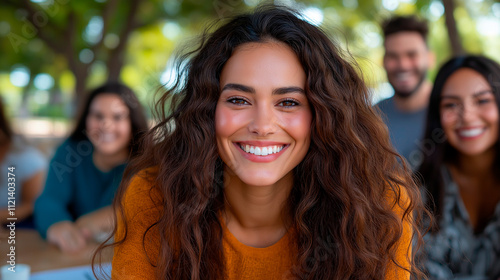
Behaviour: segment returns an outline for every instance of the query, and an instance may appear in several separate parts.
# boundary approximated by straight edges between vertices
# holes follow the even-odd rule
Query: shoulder
[[[162,198],[161,193],[156,184],[157,170],[154,168],[149,168],[141,171],[134,175],[125,187],[123,196],[119,204],[122,211],[117,211],[117,221],[115,237],[115,241],[119,242],[114,251],[113,262],[112,279],[151,279],[155,278],[156,265],[160,247],[160,235],[157,227],[154,226],[162,216]]]
[[[126,197],[132,197],[138,194],[142,194],[146,192],[151,193],[155,197],[159,196],[159,191],[155,185],[156,179],[158,174],[158,170],[155,166],[150,168],[144,169],[139,172],[132,177],[128,186],[126,190]]]
[[[18,146],[14,149],[9,152],[10,155],[17,161],[23,164],[27,164],[31,165],[35,163],[38,164],[42,164],[45,162],[45,158],[43,154],[37,149],[34,147],[28,145],[26,146],[21,146],[23,147]]]
[[[90,141],[86,140],[76,141],[69,138],[62,142],[56,150],[54,157],[54,159],[62,158],[65,159],[68,157],[76,158],[77,159],[82,157],[86,157],[92,154],[93,147]]]
[[[132,219],[139,214],[144,214],[147,212],[151,213],[151,211],[155,212],[159,211],[163,201],[161,192],[156,183],[156,178],[158,174],[157,168],[154,167],[142,170],[136,174],[131,178],[130,182],[126,187],[121,204],[125,211],[128,220]]]
[[[47,165],[47,161],[45,157],[39,150],[32,146],[18,143],[14,143],[14,148],[12,148],[7,156],[9,164],[20,167],[20,171],[26,176],[30,176],[37,172],[43,171]]]
[[[394,212],[398,214],[398,216],[403,216],[407,209],[410,205],[411,201],[408,191],[404,186],[394,183],[393,187],[388,186],[385,194],[385,198],[387,202],[391,207]]]
[[[389,98],[388,98],[381,101],[374,105],[377,107],[382,111],[385,112],[389,110],[392,110],[393,106],[393,97]]]
[[[411,266],[411,262],[412,240],[413,230],[412,226],[413,220],[412,214],[408,210],[411,204],[411,199],[406,188],[400,185],[396,185],[393,189],[389,187],[386,193],[386,199],[393,212],[400,220],[401,230],[401,234],[398,239],[397,243],[393,246],[395,255],[386,272],[386,279],[390,280],[403,279],[410,279],[410,273],[408,272]]]

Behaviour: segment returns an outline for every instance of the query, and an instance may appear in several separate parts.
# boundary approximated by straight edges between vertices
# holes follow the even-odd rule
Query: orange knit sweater
[[[123,203],[127,225],[127,236],[125,242],[115,248],[112,266],[112,279],[121,280],[155,279],[156,272],[155,267],[150,264],[149,257],[158,255],[158,246],[146,246],[147,253],[145,253],[142,240],[145,231],[157,218],[160,212],[159,204],[160,200],[158,192],[151,189],[151,183],[141,176],[135,176],[132,181],[125,195]],[[223,247],[226,266],[226,273],[229,280],[243,279],[254,280],[264,279],[268,280],[277,279],[292,279],[290,271],[294,269],[293,264],[292,239],[288,233],[275,244],[265,248],[256,248],[245,245],[240,242],[224,226],[223,233]],[[400,264],[409,267],[407,255],[408,246],[411,246],[410,238],[411,232],[409,225],[405,225],[405,231],[401,239],[397,257]],[[392,280],[409,279],[409,273],[395,266],[388,269],[386,279]],[[124,230],[123,220],[118,219],[118,231],[116,235],[116,240],[121,240]],[[153,259],[153,264],[158,260]],[[147,241],[151,239],[146,236]]]

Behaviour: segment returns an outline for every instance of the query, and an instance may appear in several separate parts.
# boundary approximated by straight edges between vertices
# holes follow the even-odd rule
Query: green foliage
[[[67,105],[76,97],[75,92],[79,78],[78,71],[89,71],[83,82],[87,89],[105,82],[110,74],[110,65],[118,52],[124,52],[124,64],[118,66],[121,80],[134,89],[145,106],[151,105],[153,94],[161,89],[161,77],[167,69],[168,61],[178,46],[201,32],[209,22],[227,17],[239,12],[252,9],[258,1],[224,0],[201,1],[193,0],[139,0],[137,8],[130,12],[130,5],[136,0],[81,0],[77,1],[63,0],[50,0],[37,4],[27,0],[4,0],[0,6],[0,87],[0,92],[11,106],[26,106],[33,115],[56,117],[68,117],[72,115]],[[379,23],[393,14],[416,14],[430,21],[430,47],[436,53],[438,66],[451,55],[443,15],[434,15],[429,11],[439,6],[439,0],[395,1],[398,5],[389,9],[382,4],[387,1],[377,0],[317,0],[301,1],[297,0],[294,5],[299,9],[315,6],[323,11],[324,18],[322,26],[328,34],[350,52],[357,61],[364,77],[370,87],[376,87],[385,80],[385,74],[381,65],[383,53],[381,32]],[[485,17],[494,17],[491,7],[497,1],[485,0],[472,6],[469,1],[456,1],[455,16],[465,49],[470,52],[486,54],[498,60],[500,43],[499,36],[492,36],[479,33],[476,27],[477,21]],[[40,104],[35,101],[38,89],[33,85],[33,78],[40,73],[48,73],[55,81],[54,87],[48,90],[50,97],[48,103]],[[31,79],[26,88],[14,87],[7,77],[14,67],[22,64],[29,69]],[[89,25],[92,21],[104,23],[105,30],[92,38]],[[94,57],[88,65],[80,60],[80,54],[87,49],[93,51]],[[130,23],[132,14],[135,22],[127,34],[125,26]],[[117,45],[125,40],[126,44],[122,51]],[[280,3],[289,4],[295,1],[289,0]]]

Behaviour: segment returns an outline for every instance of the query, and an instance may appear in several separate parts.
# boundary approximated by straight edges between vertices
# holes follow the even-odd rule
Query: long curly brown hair
[[[224,257],[222,253],[222,225],[218,213],[224,210],[223,189],[223,163],[218,154],[214,122],[216,105],[221,92],[219,81],[221,70],[238,46],[252,42],[279,41],[289,46],[298,57],[307,76],[305,91],[313,114],[310,149],[302,162],[293,170],[294,184],[287,205],[296,237],[297,257],[293,276],[302,279],[384,279],[388,266],[392,263],[403,266],[396,261],[396,246],[403,233],[402,218],[412,224],[415,240],[422,240],[415,221],[422,206],[419,192],[406,168],[399,164],[382,120],[372,107],[368,91],[358,72],[323,31],[301,19],[299,14],[287,8],[274,6],[261,6],[251,13],[234,17],[211,33],[205,32],[195,50],[181,57],[178,66],[179,75],[175,85],[161,96],[156,105],[157,125],[147,134],[142,143],[143,153],[129,164],[114,204],[116,214],[124,216],[123,197],[131,178],[145,168],[156,166],[155,178],[151,185],[161,193],[161,217],[147,229],[155,234],[144,233],[142,247],[147,248],[151,244],[159,244],[159,255],[149,256],[158,273],[158,279],[224,279]],[[326,261],[318,260],[317,255],[327,241],[333,241]],[[399,214],[394,211],[395,205],[403,210]],[[118,247],[123,239],[111,244]],[[395,203],[388,203],[388,193]],[[407,252],[412,265],[411,252]]]

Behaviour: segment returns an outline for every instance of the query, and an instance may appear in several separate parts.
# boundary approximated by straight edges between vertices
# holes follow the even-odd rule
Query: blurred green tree
[[[18,67],[29,69],[28,81],[20,84],[23,108],[27,106],[30,96],[36,89],[38,73],[48,73],[52,78],[53,86],[49,87],[49,107],[63,100],[72,100],[79,105],[85,97],[86,89],[106,81],[120,80],[140,91],[140,99],[147,103],[147,93],[156,90],[161,83],[168,83],[168,66],[167,61],[178,43],[199,32],[207,22],[253,8],[262,1],[256,0],[216,0],[206,1],[184,0],[3,0],[0,6],[0,82],[0,91],[7,91],[1,73],[11,73]],[[497,0],[343,0],[281,0],[276,2],[295,7],[324,28],[331,37],[339,42],[353,54],[370,86],[374,87],[386,78],[380,64],[383,53],[379,22],[393,14],[417,14],[429,20],[431,26],[430,43],[438,58],[438,64],[452,55],[463,51],[489,54],[498,59],[499,36],[495,33],[479,34],[477,25],[488,26],[488,22],[498,21],[500,5]],[[60,106],[52,109],[39,108],[42,115],[65,115]]]

